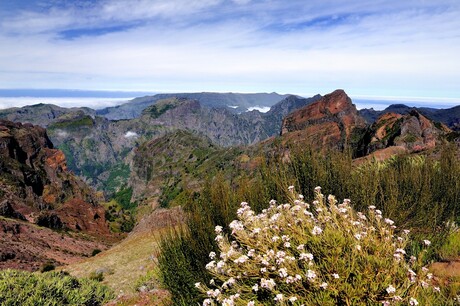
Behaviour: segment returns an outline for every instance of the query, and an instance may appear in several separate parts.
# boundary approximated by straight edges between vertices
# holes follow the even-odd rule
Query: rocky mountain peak
[[[281,134],[296,141],[306,141],[321,148],[331,147],[336,148],[343,149],[349,145],[353,131],[357,128],[363,128],[365,125],[365,121],[358,113],[357,109],[348,96],[343,90],[339,89],[322,97],[314,102],[303,107],[293,112],[284,118],[282,125]]]
[[[367,149],[369,153],[392,146],[397,146],[403,148],[409,152],[420,151],[434,148],[435,146],[444,142],[445,138],[444,136],[452,132],[447,126],[441,123],[435,122],[429,119],[413,108],[408,114],[403,115],[395,113],[386,113],[380,116],[370,128],[371,134],[371,139]]]

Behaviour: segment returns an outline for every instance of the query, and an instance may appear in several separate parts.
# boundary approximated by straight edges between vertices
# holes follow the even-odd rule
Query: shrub
[[[88,278],[91,280],[99,282],[102,282],[104,279],[104,273],[101,271],[94,271],[92,272],[91,272]]]
[[[432,275],[423,264],[423,250],[418,257],[406,255],[405,248],[409,241],[409,231],[399,231],[392,220],[382,216],[382,212],[370,205],[367,214],[355,211],[350,205],[350,200],[345,200],[340,205],[332,195],[328,196],[327,203],[318,186],[312,206],[304,202],[301,195],[290,204],[276,205],[275,201],[270,201],[270,206],[257,216],[247,203],[243,202],[237,212],[238,218],[230,223],[231,239],[223,235],[222,227],[216,226],[216,239],[220,252],[219,256],[213,252],[208,255],[212,260],[205,267],[213,277],[210,283],[211,288],[199,282],[195,285],[207,296],[202,305],[277,305],[420,305],[446,305],[447,303],[439,287],[435,287],[432,282]],[[429,245],[430,241],[426,240],[422,244]],[[289,188],[293,192],[294,186]]]
[[[78,279],[62,272],[36,273],[32,273],[24,271],[10,270],[4,270],[0,272],[0,305],[20,306],[25,305],[88,305],[95,306],[102,305],[109,301],[113,297],[113,293],[105,286],[93,281],[86,279]]]
[[[93,256],[93,257],[102,252],[100,249],[94,249],[92,252],[91,256]]]
[[[43,264],[40,269],[40,273],[41,271],[42,273],[51,271],[55,270],[55,266],[53,262],[47,262]]]

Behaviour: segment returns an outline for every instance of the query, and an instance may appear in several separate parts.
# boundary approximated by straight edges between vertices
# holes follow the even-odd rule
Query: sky
[[[305,96],[328,93],[338,88],[345,89],[350,96],[362,99],[378,99],[390,97],[426,101],[433,107],[437,103],[460,104],[460,0],[377,0],[371,1],[353,0],[133,0],[0,0],[0,89],[65,89],[162,92],[272,92],[297,94]]]

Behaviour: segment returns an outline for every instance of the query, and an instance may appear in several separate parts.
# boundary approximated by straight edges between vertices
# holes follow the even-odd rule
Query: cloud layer
[[[305,94],[326,93],[337,88],[343,88],[353,95],[402,96],[460,98],[458,83],[460,79],[460,2],[447,0],[433,1],[373,1],[289,0],[110,0],[46,1],[36,0],[23,4],[19,1],[0,5],[0,83],[3,88],[66,88],[118,90],[175,91],[225,91],[256,92],[260,91]]]

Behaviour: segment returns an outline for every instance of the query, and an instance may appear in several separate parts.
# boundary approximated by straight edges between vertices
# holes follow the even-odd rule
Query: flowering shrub
[[[220,254],[213,252],[209,254],[211,260],[205,267],[213,277],[209,285],[196,283],[197,288],[207,296],[203,305],[318,305],[435,305],[444,304],[440,288],[432,285],[432,275],[427,268],[422,266],[422,259],[407,255],[405,249],[408,242],[409,230],[398,231],[392,220],[383,217],[382,212],[372,205],[366,214],[354,211],[347,199],[339,204],[334,196],[329,195],[326,200],[319,186],[315,190],[316,198],[311,205],[303,201],[303,195],[299,196],[289,204],[278,205],[272,200],[269,207],[257,215],[245,201],[237,211],[238,219],[229,223],[230,237],[224,236],[222,226],[215,227]],[[431,243],[425,239],[422,243],[427,246]],[[294,188],[290,186],[290,191],[294,196]]]

